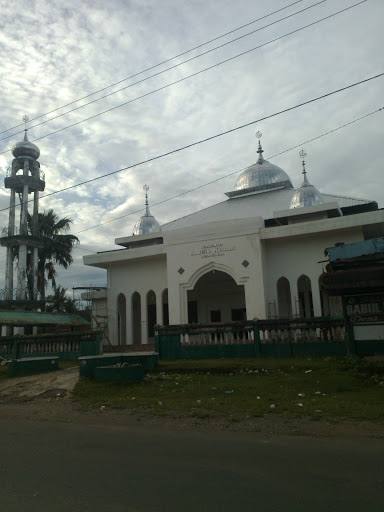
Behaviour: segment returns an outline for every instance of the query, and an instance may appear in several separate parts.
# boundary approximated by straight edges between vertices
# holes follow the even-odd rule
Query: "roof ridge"
[[[322,192],[322,195],[324,195],[332,197],[337,197],[345,199],[361,201],[370,202],[375,202],[372,200],[364,198],[360,198],[348,196],[336,194],[331,194],[324,192]]]

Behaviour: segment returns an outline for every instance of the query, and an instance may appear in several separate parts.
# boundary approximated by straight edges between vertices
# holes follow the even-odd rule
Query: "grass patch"
[[[7,366],[5,365],[0,365],[0,380],[3,379],[7,378]]]
[[[84,406],[97,407],[125,408],[133,412],[204,418],[218,417],[233,421],[239,421],[275,413],[287,418],[305,417],[315,419],[325,418],[339,420],[345,418],[359,420],[384,421],[384,412],[383,408],[384,388],[379,385],[382,366],[378,365],[375,377],[366,377],[367,363],[358,363],[330,358],[292,359],[237,359],[176,361],[161,363],[156,371],[148,374],[142,383],[126,386],[115,383],[99,383],[84,378],[76,387],[74,395]]]
[[[66,361],[59,361],[59,365],[58,366],[60,370],[66,369],[68,368],[79,367],[79,361],[77,360],[70,360]]]

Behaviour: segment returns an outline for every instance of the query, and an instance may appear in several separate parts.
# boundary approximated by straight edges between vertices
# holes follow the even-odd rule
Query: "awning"
[[[90,323],[79,315],[71,314],[30,312],[18,311],[0,311],[0,325],[21,326],[45,326],[50,325],[73,326],[90,326]]]

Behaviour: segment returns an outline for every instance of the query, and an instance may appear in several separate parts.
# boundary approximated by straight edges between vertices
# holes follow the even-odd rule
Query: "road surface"
[[[262,433],[170,431],[154,428],[86,423],[38,421],[13,418],[2,421],[0,407],[0,510],[8,512],[51,511],[70,512],[154,512],[158,511],[225,512],[253,511],[338,512],[382,512],[384,508],[384,439],[354,439],[268,436]]]

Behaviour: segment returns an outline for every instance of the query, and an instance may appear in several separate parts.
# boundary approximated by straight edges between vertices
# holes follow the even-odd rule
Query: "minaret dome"
[[[160,225],[153,215],[152,216],[149,210],[148,197],[148,193],[149,187],[146,185],[144,185],[143,189],[145,192],[145,213],[136,223],[133,231],[133,235],[139,235],[152,233],[161,231]]]
[[[295,192],[291,200],[290,209],[294,209],[302,207],[308,207],[316,205],[323,204],[325,201],[321,193],[313,185],[309,183],[305,166],[305,162],[304,158],[306,154],[303,149],[300,153],[300,157],[304,160],[302,160],[303,172],[302,170],[303,177],[303,181],[301,185]]]

